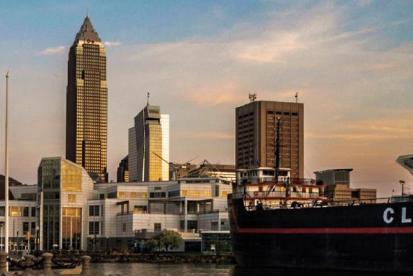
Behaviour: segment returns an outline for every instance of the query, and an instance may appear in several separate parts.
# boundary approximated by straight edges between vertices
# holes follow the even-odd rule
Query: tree
[[[181,236],[178,232],[171,230],[164,230],[159,233],[153,237],[152,241],[150,241],[149,245],[154,246],[153,249],[156,248],[163,249],[167,251],[180,247],[179,246],[182,242],[183,241]]]

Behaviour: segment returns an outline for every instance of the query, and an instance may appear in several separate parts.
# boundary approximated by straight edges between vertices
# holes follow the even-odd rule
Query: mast
[[[9,252],[9,197],[9,183],[8,150],[8,86],[9,72],[7,72],[5,76],[6,80],[6,92],[5,113],[5,185],[4,189],[5,197],[5,233],[4,252],[7,253]]]

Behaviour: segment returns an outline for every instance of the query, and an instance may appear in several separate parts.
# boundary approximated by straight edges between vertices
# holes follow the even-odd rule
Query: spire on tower
[[[97,42],[101,42],[101,38],[100,40],[98,33],[95,30],[88,15],[87,15],[84,20],[82,25],[79,31],[76,36],[75,41],[76,42],[80,40],[85,40]]]

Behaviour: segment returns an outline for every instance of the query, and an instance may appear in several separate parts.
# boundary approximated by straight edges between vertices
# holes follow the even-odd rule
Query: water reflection
[[[390,274],[385,273],[379,274],[377,272],[373,273],[367,272],[358,272],[350,271],[346,272],[340,271],[324,271],[310,270],[312,271],[304,270],[282,269],[256,268],[247,268],[233,267],[231,274],[233,276],[259,276],[263,275],[268,276],[311,276],[371,276],[384,275],[382,276],[389,275],[395,275],[394,273]]]
[[[351,276],[377,276],[377,273],[366,273],[330,271],[311,271],[303,270],[281,269],[251,268],[242,268],[231,265],[183,264],[159,264],[137,263],[106,263],[102,264],[92,264],[91,266],[90,275],[97,276],[119,276],[128,275],[151,276],[157,275],[164,276],[204,276],[208,275],[221,276],[259,276],[263,275],[268,276]],[[396,275],[394,274],[379,274],[382,275]]]
[[[193,276],[203,276],[207,275],[226,276],[231,275],[234,266],[228,265],[205,265],[183,264],[158,264],[136,263],[104,263],[102,264],[92,264],[91,266],[90,275],[99,276],[103,275],[107,276],[111,275],[116,276],[130,275],[149,276],[153,276],[157,275],[164,276],[184,276],[188,275]]]

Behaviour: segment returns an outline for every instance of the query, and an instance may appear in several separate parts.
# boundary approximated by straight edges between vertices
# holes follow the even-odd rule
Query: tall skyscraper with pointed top
[[[107,124],[108,94],[106,74],[106,55],[104,45],[93,27],[89,17],[87,16],[75,38],[74,42],[69,51],[68,68],[67,100],[66,121],[66,158],[84,167],[93,179],[98,182],[107,182],[108,178],[107,173]]]

